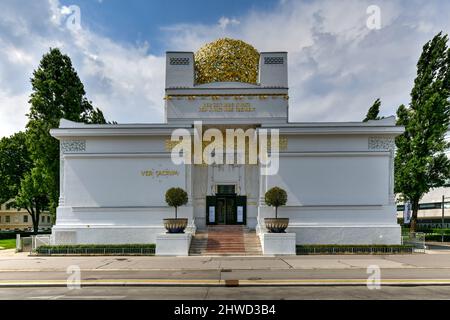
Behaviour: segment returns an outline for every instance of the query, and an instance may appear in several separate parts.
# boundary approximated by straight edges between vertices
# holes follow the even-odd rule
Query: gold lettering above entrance
[[[205,103],[199,107],[199,112],[253,112],[256,110],[255,107],[251,106],[251,103],[243,102],[236,103],[232,102],[228,102],[230,103]]]
[[[146,177],[159,177],[178,176],[179,174],[180,173],[176,170],[157,170],[151,169],[153,170],[142,170],[141,172],[141,176]]]

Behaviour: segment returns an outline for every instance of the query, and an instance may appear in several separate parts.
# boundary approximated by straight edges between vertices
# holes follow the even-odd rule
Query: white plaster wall
[[[280,186],[288,192],[288,200],[287,205],[279,208],[278,216],[290,218],[289,226],[287,232],[296,233],[296,244],[399,244],[401,240],[401,231],[396,222],[396,205],[390,202],[390,154],[386,152],[325,152],[321,153],[314,153],[280,154],[280,169],[277,175],[267,177],[261,180],[265,183],[263,190],[267,190],[274,186]],[[264,229],[264,217],[274,217],[274,209],[265,205],[263,200],[258,210],[258,221],[260,225],[257,229]]]
[[[283,206],[278,209],[278,217],[290,218],[290,226],[295,224],[316,226],[319,225],[362,225],[389,224],[396,223],[395,205],[379,206],[347,206]],[[259,206],[259,215],[260,219],[267,217],[274,217],[275,212],[273,207],[263,206]]]
[[[294,152],[330,152],[334,151],[339,152],[344,151],[348,152],[351,151],[364,151],[368,150],[368,136],[362,135],[329,135],[325,136],[321,135],[287,135],[288,141],[288,149],[285,151]],[[281,132],[280,135],[284,135]]]
[[[247,199],[247,226],[252,229],[256,228],[257,222],[258,209],[259,193],[259,185],[260,171],[258,165],[245,165],[245,188]]]
[[[107,156],[92,157],[84,156],[66,156],[64,170],[65,205],[77,207],[116,207],[139,206],[165,206],[164,196],[166,191],[171,187],[181,187],[186,189],[186,179],[184,166],[178,166],[173,164],[170,158],[164,157],[157,158],[153,157],[137,157],[132,155],[115,157]],[[161,170],[176,170],[179,175],[161,176],[156,176],[156,172]],[[142,171],[151,171],[155,172],[154,176],[142,175]]]
[[[340,245],[357,244],[376,244],[397,245],[401,244],[401,229],[399,225],[392,224],[388,225],[363,225],[341,226],[330,226],[326,225],[318,226],[296,226],[288,227],[287,232],[296,233],[296,243],[300,245],[303,244],[336,244]]]
[[[288,87],[288,85],[287,52],[260,52],[259,70],[258,74],[259,78],[259,83],[263,86]],[[264,57],[276,57],[283,58],[283,64],[265,64]]]
[[[173,87],[192,87],[194,84],[194,54],[191,52],[167,52],[166,57],[166,79],[165,84],[166,88]],[[185,65],[170,65],[170,58],[180,58],[189,59],[189,64]]]
[[[194,165],[193,168],[193,202],[195,222],[196,226],[201,229],[206,227],[206,196],[208,192],[208,167],[201,165]]]
[[[350,154],[328,155],[327,154],[290,156],[285,154],[280,154],[279,174],[267,176],[267,189],[278,186],[286,190],[288,194],[287,206],[330,205],[383,205],[388,204],[389,196],[389,156],[354,155]]]
[[[167,152],[170,150],[166,150],[166,141],[170,140],[170,136],[154,136],[138,137],[138,136],[131,139],[128,137],[91,137],[86,142],[86,148],[89,153],[144,153]]]

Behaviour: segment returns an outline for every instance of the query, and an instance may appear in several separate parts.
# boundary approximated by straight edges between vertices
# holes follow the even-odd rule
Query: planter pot
[[[163,219],[164,223],[164,227],[166,228],[168,233],[184,233],[185,228],[187,227],[188,219],[186,218],[176,218],[178,219],[172,218],[174,219]]]
[[[270,233],[285,233],[285,231],[288,226],[289,222],[289,218],[264,218],[265,225],[267,229],[268,229]]]

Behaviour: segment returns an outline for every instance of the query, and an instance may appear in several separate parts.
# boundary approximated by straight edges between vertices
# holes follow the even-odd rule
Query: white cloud
[[[241,22],[236,19],[232,18],[231,19],[226,17],[221,17],[218,22],[219,26],[221,29],[225,29],[230,25],[239,25],[240,23]]]
[[[376,98],[382,98],[382,112],[385,116],[394,114],[399,104],[409,102],[409,96],[415,73],[415,67],[423,44],[441,30],[449,32],[450,24],[447,14],[450,8],[450,3],[443,1],[430,1],[426,3],[418,1],[375,1],[381,11],[381,30],[371,30],[366,27],[368,5],[374,5],[373,1],[346,0],[339,1],[326,0],[322,1],[280,1],[279,6],[270,12],[252,11],[238,18],[240,22],[239,26],[225,31],[218,26],[196,25],[181,25],[165,29],[167,33],[167,41],[172,47],[182,50],[196,50],[202,44],[220,36],[228,36],[242,39],[250,43],[261,51],[288,51],[290,94],[290,121],[360,121]]]
[[[270,12],[255,9],[232,18],[223,16],[215,24],[176,24],[162,27],[167,50],[195,51],[205,43],[224,36],[243,39],[261,51],[289,51],[290,110],[291,121],[360,121],[375,98],[382,98],[382,114],[392,115],[399,104],[408,103],[417,61],[423,44],[441,30],[448,33],[450,25],[447,14],[450,8],[448,1],[371,1],[348,0],[298,1],[282,1]],[[73,31],[66,29],[67,14],[62,13],[62,7],[57,0],[48,0],[47,5],[32,1],[25,7],[14,1],[3,2],[0,14],[0,136],[10,134],[23,128],[26,122],[27,102],[30,91],[29,80],[41,57],[51,47],[59,47],[70,56],[85,86],[88,98],[105,113],[108,119],[120,122],[161,122],[163,118],[164,70],[164,57],[149,54],[148,45],[126,45],[96,34],[83,25],[81,30]],[[366,26],[367,6],[377,4],[381,8],[382,30],[369,30]]]
[[[135,46],[120,44],[92,32],[88,29],[72,30],[67,28],[65,19],[67,15],[57,1],[52,0],[45,6],[41,5],[21,8],[18,3],[8,2],[5,7],[6,16],[0,13],[0,136],[9,135],[24,128],[27,121],[25,114],[29,111],[28,101],[31,90],[29,80],[33,71],[38,66],[41,56],[52,47],[58,47],[70,56],[75,68],[84,84],[88,99],[93,101],[94,106],[101,108],[108,119],[123,122],[163,122],[164,71],[165,58],[148,54],[148,45]],[[18,22],[20,32],[15,31],[17,23],[8,17],[19,16]]]

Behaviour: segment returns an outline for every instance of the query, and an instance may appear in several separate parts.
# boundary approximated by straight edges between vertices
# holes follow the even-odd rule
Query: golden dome
[[[201,84],[215,82],[242,82],[256,84],[258,75],[259,53],[254,47],[242,41],[228,38],[222,38],[207,44],[200,48],[195,54],[195,78],[197,84]]]

